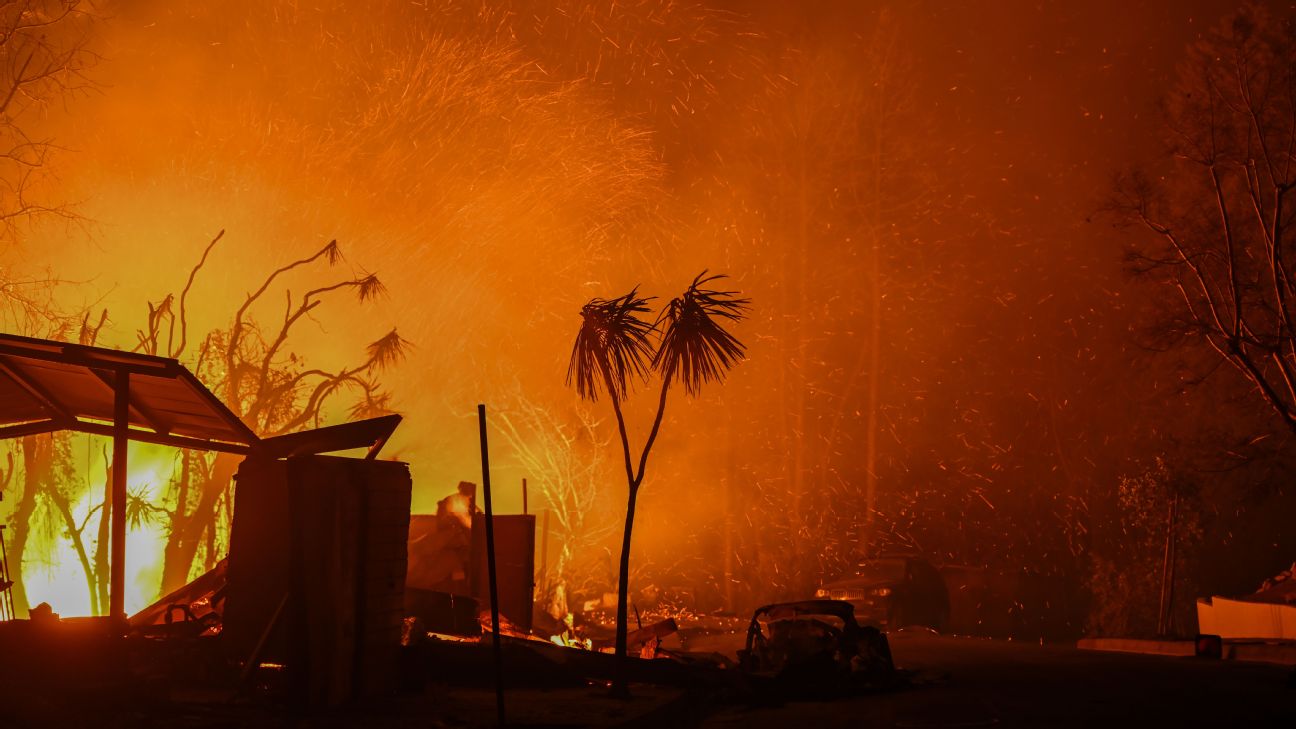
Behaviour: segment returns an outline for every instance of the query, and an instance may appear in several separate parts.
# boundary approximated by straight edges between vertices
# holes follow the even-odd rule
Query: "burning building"
[[[298,432],[276,438],[259,438],[176,360],[3,334],[0,338],[0,437],[16,437],[67,429],[113,437],[114,475],[104,509],[111,537],[109,608],[100,618],[77,620],[75,632],[45,610],[32,610],[31,621],[11,621],[0,627],[0,638],[39,656],[42,642],[75,633],[99,647],[86,653],[121,656],[130,649],[118,641],[140,634],[217,640],[225,657],[250,675],[266,662],[289,667],[293,695],[310,704],[330,704],[391,689],[401,636],[411,482],[405,464],[374,460],[401,420],[391,416]],[[125,612],[128,440],[188,449],[243,455],[235,477],[238,482],[228,561],[131,618]],[[36,659],[21,668],[29,676],[5,675],[10,686],[53,680],[56,668]],[[363,458],[323,457],[319,453],[365,449]],[[89,665],[92,674],[102,675],[103,663]]]

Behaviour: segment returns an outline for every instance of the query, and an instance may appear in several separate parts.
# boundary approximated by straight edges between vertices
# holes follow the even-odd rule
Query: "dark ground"
[[[890,636],[895,661],[909,679],[906,688],[830,701],[810,701],[758,706],[720,702],[702,691],[639,686],[629,703],[608,698],[606,688],[590,685],[512,690],[507,694],[511,727],[693,727],[751,729],[798,727],[1186,727],[1296,727],[1296,694],[1290,667],[1232,661],[1080,651],[1074,648],[904,632]],[[280,727],[330,729],[432,727],[463,729],[496,726],[493,690],[432,683],[423,690],[359,707],[302,715],[254,702],[172,694],[171,700],[140,700],[150,692],[142,685],[75,697],[51,684],[42,698],[17,692],[12,681],[0,680],[0,728],[81,726],[210,729],[230,727]],[[708,649],[726,651],[737,647],[738,635],[710,635]],[[0,660],[19,662],[23,656],[9,655]]]
[[[1272,665],[1085,651],[1067,647],[901,633],[890,637],[896,665],[915,673],[912,689],[831,702],[790,703],[778,708],[722,708],[699,725],[710,728],[819,727],[1108,727],[1263,726],[1296,727],[1296,689],[1288,685],[1292,669]]]
[[[835,700],[755,707],[694,700],[675,690],[638,687],[634,701],[617,704],[598,688],[516,692],[510,695],[511,714],[523,726],[704,727],[708,729],[764,729],[865,727],[1296,727],[1296,687],[1289,686],[1293,668],[1257,663],[1086,651],[1067,646],[952,637],[906,631],[890,635],[894,659],[910,679],[907,689]],[[489,691],[434,690],[437,699],[411,702],[436,717],[431,727],[493,727],[493,702]],[[737,650],[739,635],[713,635],[704,648],[721,652]],[[691,640],[689,648],[703,648],[703,641]]]

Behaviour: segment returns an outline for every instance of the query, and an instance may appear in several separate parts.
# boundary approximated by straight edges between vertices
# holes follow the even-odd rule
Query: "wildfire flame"
[[[68,531],[52,522],[34,527],[33,532],[50,534],[43,553],[35,553],[24,562],[22,576],[29,602],[33,606],[45,601],[61,616],[91,616],[94,612],[86,574]],[[126,574],[124,604],[127,614],[131,614],[149,605],[160,596],[160,581],[167,534],[163,520],[142,518],[136,522],[128,520],[126,547]],[[172,473],[175,450],[166,447],[133,442],[129,452],[128,492],[143,498],[153,506],[160,508],[164,488]],[[86,551],[93,554],[98,542],[96,535],[103,495],[102,481],[96,484],[91,478],[90,486],[71,507],[72,514],[78,522],[87,524],[83,537]],[[104,474],[106,470],[102,453],[91,449],[89,458],[79,465],[83,473]],[[48,521],[56,519],[47,512],[43,519]]]

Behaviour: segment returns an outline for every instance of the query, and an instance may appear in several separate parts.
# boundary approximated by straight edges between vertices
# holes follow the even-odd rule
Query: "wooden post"
[[[505,727],[505,712],[502,659],[502,649],[500,635],[495,549],[493,534],[493,516],[489,462],[485,404],[478,404],[480,446],[483,478],[483,495],[485,510],[487,561],[494,653],[498,723],[500,727]]]
[[[129,372],[118,369],[114,382],[113,465],[111,510],[110,573],[110,601],[109,616],[114,619],[125,618],[124,597],[124,584],[126,549],[127,462],[129,415]]]

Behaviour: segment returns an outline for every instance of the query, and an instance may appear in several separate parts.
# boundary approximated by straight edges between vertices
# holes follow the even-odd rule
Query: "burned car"
[[[854,607],[860,623],[887,629],[921,626],[943,632],[947,628],[950,611],[949,595],[944,579],[936,568],[920,557],[905,555],[877,557],[860,562],[854,573],[821,586],[816,592],[816,598],[847,601]]]
[[[749,626],[745,646],[738,654],[740,668],[752,676],[771,680],[776,688],[791,696],[831,695],[882,683],[891,679],[895,673],[888,642],[885,636],[874,627],[858,625],[852,605],[847,602],[831,600],[810,600],[768,605],[756,610]]]

